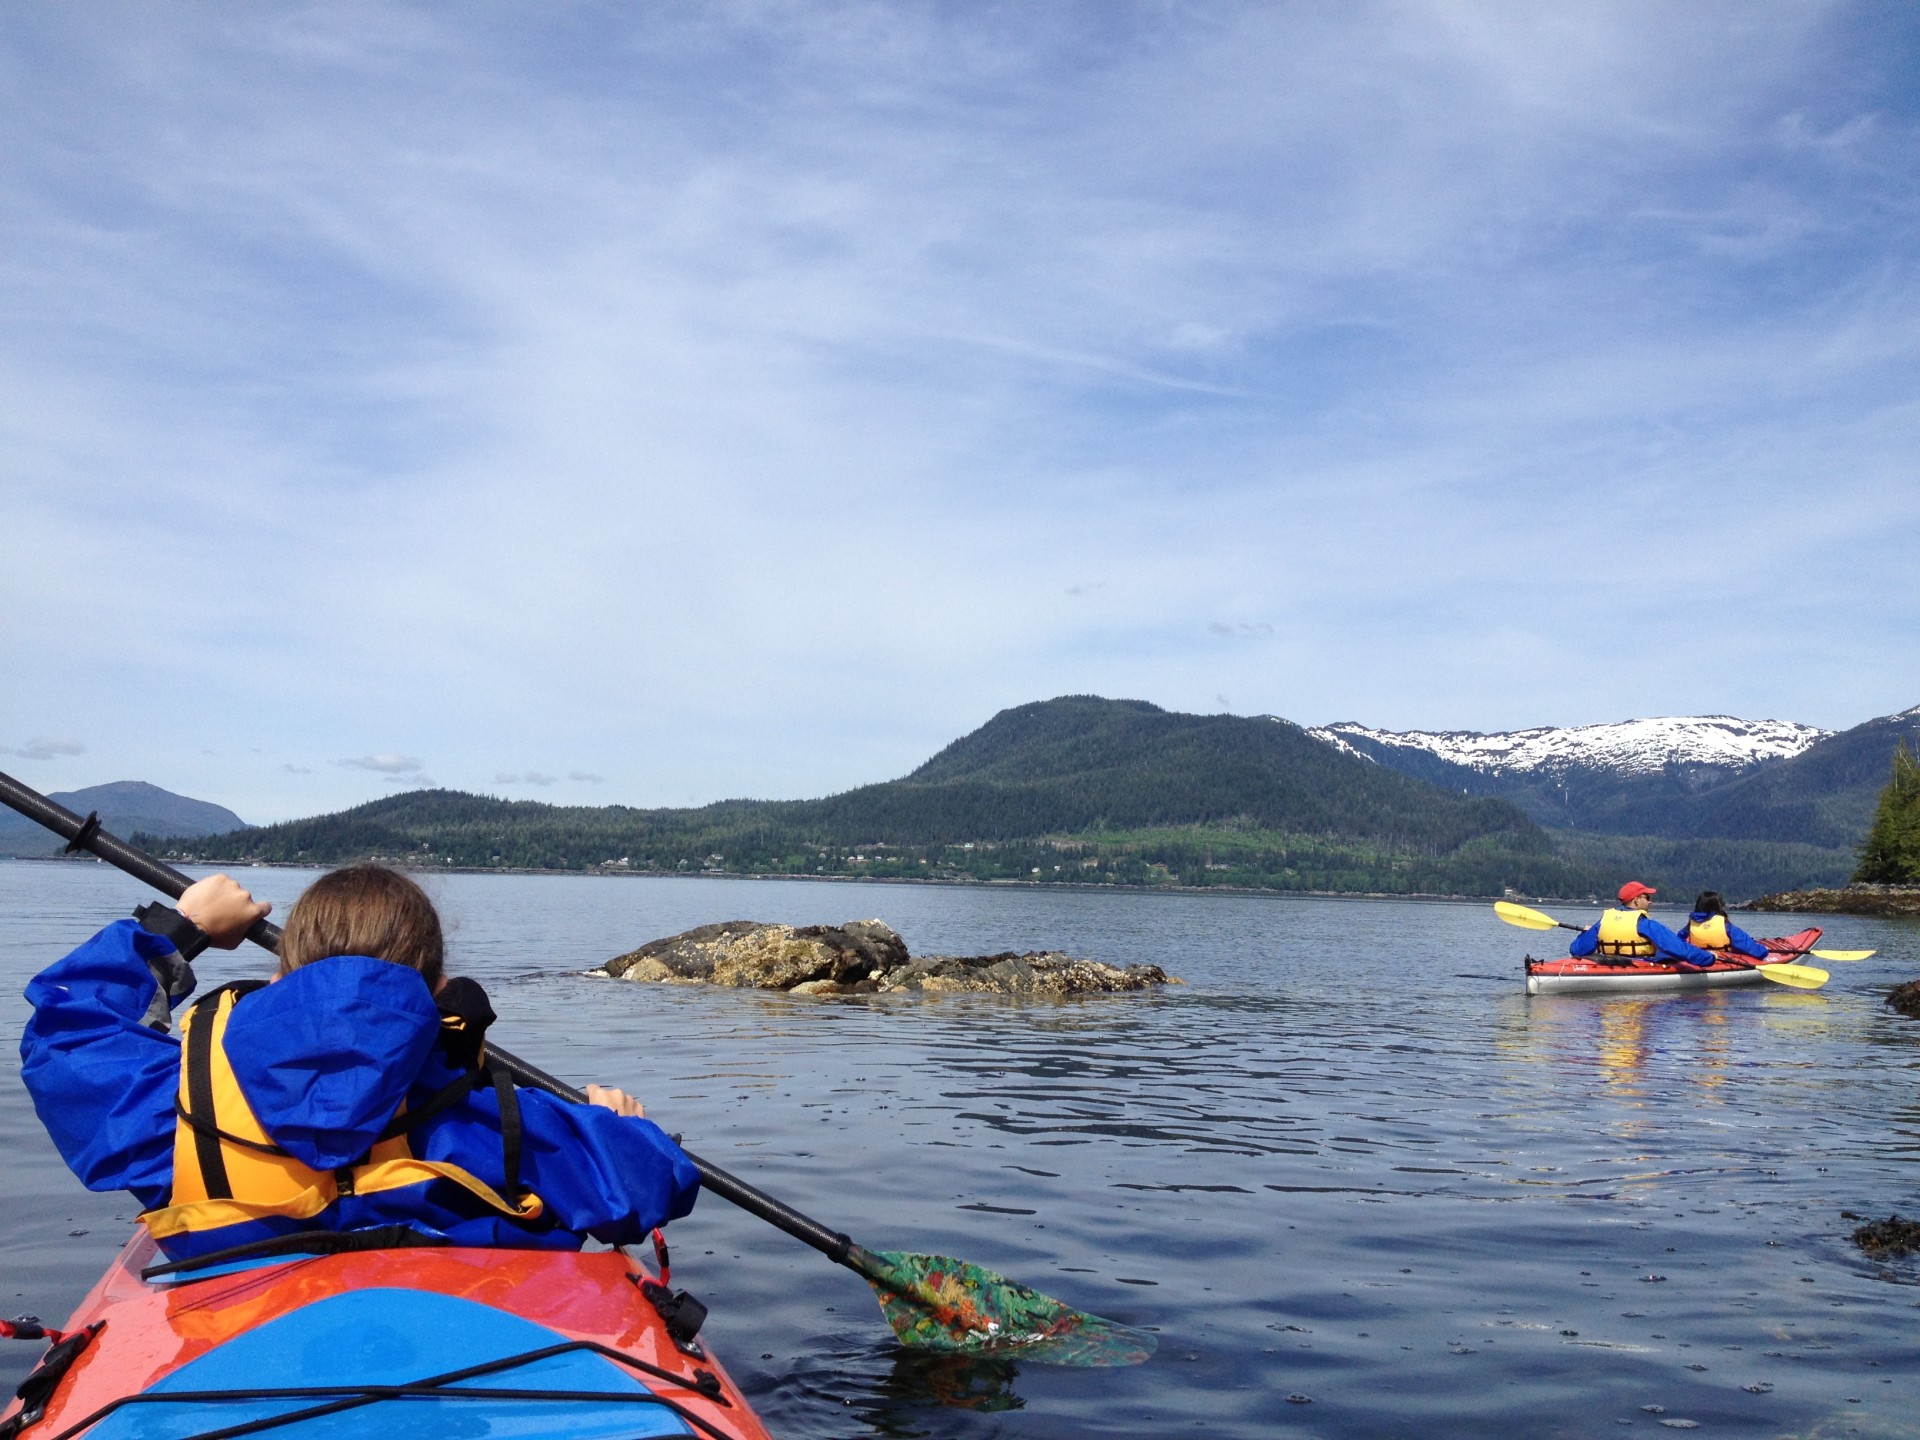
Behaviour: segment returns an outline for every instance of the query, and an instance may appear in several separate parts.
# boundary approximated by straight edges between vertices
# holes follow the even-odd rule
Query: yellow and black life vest
[[[1632,909],[1604,911],[1599,923],[1598,948],[1601,954],[1614,958],[1652,958],[1657,952],[1655,945],[1640,934],[1638,927],[1642,912]]]
[[[1726,916],[1715,914],[1704,920],[1690,920],[1683,937],[1699,948],[1710,950],[1721,950],[1731,948],[1731,938],[1728,932],[1728,922]]]
[[[488,1207],[515,1221],[536,1222],[544,1215],[543,1202],[518,1186],[520,1135],[519,1107],[510,1081],[500,1071],[471,1070],[409,1115],[404,1104],[360,1160],[329,1172],[309,1167],[272,1142],[239,1086],[223,1042],[234,1005],[264,982],[240,982],[220,988],[194,1004],[183,1017],[181,1079],[177,1096],[172,1189],[168,1204],[141,1216],[157,1241],[189,1232],[202,1233],[262,1220],[309,1221],[343,1197],[389,1191],[443,1179],[463,1188]],[[490,1078],[500,1099],[506,1195],[458,1165],[414,1157],[407,1134],[461,1099],[484,1078]]]

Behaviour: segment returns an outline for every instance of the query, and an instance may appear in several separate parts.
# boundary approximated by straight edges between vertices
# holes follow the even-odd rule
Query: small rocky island
[[[1751,911],[1793,913],[1829,913],[1889,917],[1920,917],[1920,886],[1901,886],[1857,884],[1839,888],[1821,888],[1783,892],[1756,899],[1739,908]]]
[[[911,956],[904,940],[881,920],[856,920],[837,926],[799,926],[738,920],[711,924],[651,942],[615,958],[591,974],[627,980],[768,989],[803,995],[859,995],[908,992],[980,992],[1045,997],[1136,991],[1177,981],[1153,964],[1117,967],[1056,952],[1003,953],[980,956]]]

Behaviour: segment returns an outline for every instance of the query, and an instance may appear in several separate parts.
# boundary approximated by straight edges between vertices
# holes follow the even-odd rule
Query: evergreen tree
[[[1920,884],[1920,759],[1907,747],[1904,737],[1895,749],[1892,778],[1880,796],[1873,824],[1860,850],[1860,865],[1852,879],[1855,884]]]

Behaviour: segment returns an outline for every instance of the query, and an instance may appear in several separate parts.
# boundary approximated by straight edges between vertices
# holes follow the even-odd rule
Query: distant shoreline
[[[712,871],[677,871],[607,868],[561,870],[515,867],[431,866],[395,864],[390,867],[412,875],[496,875],[556,878],[595,878],[648,880],[681,879],[915,886],[977,890],[991,889],[1127,895],[1170,894],[1199,897],[1309,898],[1331,900],[1402,900],[1424,903],[1487,904],[1503,900],[1593,909],[1609,903],[1601,897],[1540,896],[1510,893],[1501,896],[1425,893],[1303,890],[1169,884],[1145,886],[1011,879],[965,879]],[[1844,908],[1832,901],[1848,893],[1841,890],[1817,890],[1766,896],[1730,908],[1753,913],[1822,913],[1904,918],[1920,913],[1920,889],[1895,889],[1894,893],[1910,908]],[[106,864],[96,856],[56,854],[31,856],[0,856],[0,862]],[[332,867],[271,861],[228,862],[235,869],[323,870]],[[172,861],[176,865],[217,872],[222,862]],[[1816,897],[1821,903],[1791,903]]]
[[[941,887],[964,889],[1023,889],[1095,894],[1171,894],[1350,900],[1412,900],[1426,902],[1490,904],[1501,899],[1554,904],[1590,906],[1602,903],[1597,897],[1559,897],[1513,894],[1493,895],[1307,890],[1168,884],[1145,886],[1009,879],[966,879],[714,871],[675,871],[593,867],[571,870],[512,867],[426,866],[393,863],[391,868],[415,875],[503,875],[566,878],[742,880]],[[217,872],[223,864],[238,868],[321,870],[335,867],[272,861],[208,862],[176,860],[167,863]],[[105,863],[94,856],[49,855],[0,857],[25,863]]]

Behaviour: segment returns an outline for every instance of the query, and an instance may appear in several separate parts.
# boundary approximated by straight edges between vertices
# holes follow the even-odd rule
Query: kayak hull
[[[141,1228],[64,1327],[69,1334],[99,1325],[24,1438],[51,1437],[104,1411],[89,1440],[160,1440],[265,1420],[264,1434],[302,1440],[349,1435],[509,1435],[530,1440],[695,1435],[711,1440],[770,1440],[745,1398],[697,1338],[688,1349],[677,1343],[637,1282],[653,1278],[621,1249],[590,1253],[417,1247],[277,1260],[252,1268],[143,1281],[139,1270],[163,1258]],[[359,1387],[385,1387],[385,1394],[355,1400]],[[332,1406],[333,1413],[293,1420],[294,1413]]]
[[[1637,994],[1711,990],[1769,984],[1761,969],[1769,964],[1795,962],[1816,944],[1822,931],[1814,927],[1796,935],[1762,941],[1773,954],[1768,960],[1737,964],[1722,961],[1702,970],[1676,964],[1636,960],[1626,963],[1604,963],[1597,957],[1525,960],[1526,988],[1528,995],[1577,994]]]

